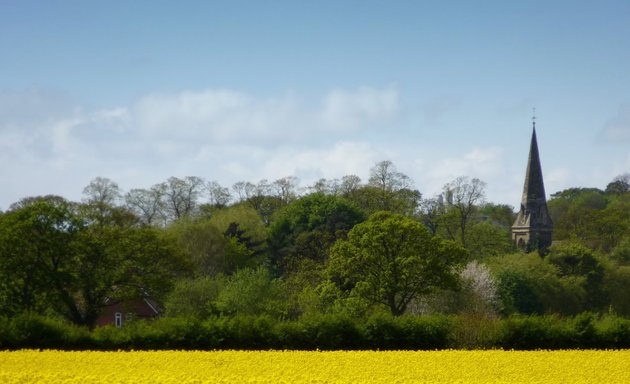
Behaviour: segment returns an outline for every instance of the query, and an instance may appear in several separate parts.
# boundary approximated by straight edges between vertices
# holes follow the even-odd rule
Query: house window
[[[129,322],[130,321],[133,319],[133,313],[131,312],[127,312],[125,316],[125,322]]]
[[[121,328],[122,326],[123,320],[122,313],[120,312],[116,312],[115,315],[115,325],[117,328]]]

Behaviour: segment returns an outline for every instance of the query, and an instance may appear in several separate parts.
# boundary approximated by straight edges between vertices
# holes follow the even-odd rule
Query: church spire
[[[545,199],[545,194],[542,170],[536,136],[535,122],[534,121],[530,146],[530,150],[527,167],[523,192],[522,199],[522,204],[528,206],[535,203],[540,199]]]
[[[553,224],[548,212],[541,165],[537,141],[535,121],[535,114],[534,114],[529,156],[528,161],[520,209],[515,222],[512,228],[512,237],[517,246],[530,250],[538,249],[543,250],[551,245],[551,239]]]

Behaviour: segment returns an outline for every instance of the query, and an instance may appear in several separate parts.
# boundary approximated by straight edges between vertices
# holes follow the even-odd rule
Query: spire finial
[[[536,109],[537,108],[533,107],[533,113],[532,117],[533,127],[535,130],[536,118]]]

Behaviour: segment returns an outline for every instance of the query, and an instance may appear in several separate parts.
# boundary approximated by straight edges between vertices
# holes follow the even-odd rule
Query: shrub
[[[492,318],[476,314],[453,316],[436,315],[395,317],[387,313],[374,314],[365,320],[351,317],[345,314],[320,314],[303,317],[296,321],[277,321],[268,315],[256,316],[214,317],[202,322],[195,318],[187,317],[162,318],[154,321],[134,321],[121,328],[110,326],[97,328],[90,332],[85,328],[75,326],[59,319],[27,313],[10,318],[0,317],[0,349],[19,349],[26,348],[71,350],[90,349],[106,350],[223,349],[241,349],[262,350],[266,349],[335,350],[371,349],[392,350],[461,348],[470,349],[499,348],[520,350],[586,348],[630,348],[630,320],[611,314],[601,317],[587,312],[574,317],[514,315],[506,319]]]
[[[91,340],[88,330],[71,324],[59,319],[46,317],[32,313],[23,313],[11,318],[4,318],[0,323],[2,330],[0,334],[0,347],[12,349],[25,348],[71,349],[85,349],[91,347]]]
[[[301,318],[296,322],[290,322],[281,324],[279,330],[282,342],[282,347],[290,349],[319,349],[324,350],[347,349],[356,349],[362,347],[362,336],[356,325],[355,321],[346,315],[340,314],[320,314]]]
[[[377,314],[370,317],[363,328],[363,333],[368,347],[372,349],[435,349],[446,348],[450,343],[452,322],[449,317],[436,315],[432,316],[415,317],[411,316],[394,317],[387,314]]]
[[[238,316],[231,318],[223,323],[217,323],[223,325],[222,333],[223,337],[219,345],[222,349],[268,349],[273,347],[277,340],[275,329],[275,322],[271,317],[264,315],[260,316]]]
[[[499,340],[499,345],[506,349],[528,350],[541,349],[560,349],[576,347],[575,342],[575,335],[570,324],[556,316],[529,316],[515,315],[505,319],[502,323],[501,334]]]
[[[491,317],[478,313],[461,314],[454,318],[452,325],[452,346],[456,348],[469,349],[487,349],[497,347],[501,331],[502,321],[497,317]]]
[[[599,348],[604,348],[625,349],[630,348],[630,320],[612,315],[606,315],[596,325],[596,331],[600,338]]]

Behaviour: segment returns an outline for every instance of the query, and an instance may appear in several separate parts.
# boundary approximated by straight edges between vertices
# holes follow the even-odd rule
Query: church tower
[[[543,251],[551,245],[552,239],[553,224],[548,212],[545,192],[536,135],[535,122],[534,116],[533,130],[521,204],[517,217],[512,227],[512,239],[517,247],[529,251],[536,250]]]

